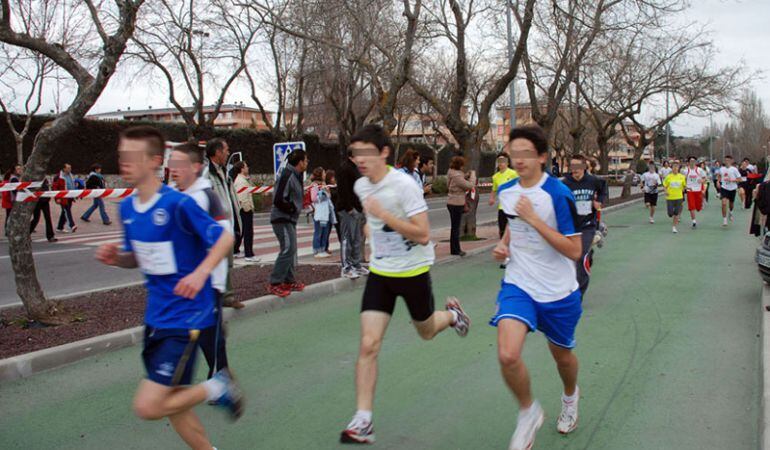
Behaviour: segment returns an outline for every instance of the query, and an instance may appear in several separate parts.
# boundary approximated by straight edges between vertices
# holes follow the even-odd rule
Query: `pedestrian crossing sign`
[[[300,141],[301,142],[291,142],[277,143],[273,145],[274,172],[275,180],[277,183],[278,177],[286,165],[288,156],[291,153],[295,150],[305,150],[305,143]]]

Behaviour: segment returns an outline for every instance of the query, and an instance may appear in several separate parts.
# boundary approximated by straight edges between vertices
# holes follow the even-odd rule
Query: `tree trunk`
[[[16,147],[17,159],[17,164],[23,165],[24,164],[23,157],[23,141],[24,137],[25,136],[21,135],[15,138]]]
[[[623,189],[622,188],[621,198],[625,199],[630,197],[632,188],[632,183],[634,176],[634,172],[629,169],[626,174],[624,178]]]
[[[476,190],[474,200],[470,202],[470,208],[468,213],[463,214],[460,227],[461,233],[461,237],[476,238],[477,220],[477,212],[480,198],[480,194]]]

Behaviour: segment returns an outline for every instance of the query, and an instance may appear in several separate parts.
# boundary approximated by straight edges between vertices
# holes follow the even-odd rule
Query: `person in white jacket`
[[[254,210],[253,193],[248,190],[254,187],[249,180],[249,168],[245,161],[240,161],[233,166],[232,174],[235,174],[234,185],[235,190],[239,204],[239,211],[242,227],[241,232],[236,238],[235,246],[234,250],[236,255],[240,255],[240,246],[243,241],[244,249],[245,261],[252,263],[260,262],[259,258],[255,257],[253,249],[253,234],[254,236],[253,223]]]

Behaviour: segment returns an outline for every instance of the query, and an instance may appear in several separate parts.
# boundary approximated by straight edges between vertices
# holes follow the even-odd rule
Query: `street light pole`
[[[513,58],[513,52],[512,19],[512,7],[511,0],[506,0],[507,18],[507,54],[509,65]],[[515,77],[509,85],[510,117],[509,123],[512,130],[516,124],[515,107]]]
[[[666,140],[665,142],[666,156],[667,161],[670,157],[669,140],[670,142],[670,122],[666,122]],[[666,118],[668,118],[670,113],[669,108],[669,94],[667,90],[666,93]]]

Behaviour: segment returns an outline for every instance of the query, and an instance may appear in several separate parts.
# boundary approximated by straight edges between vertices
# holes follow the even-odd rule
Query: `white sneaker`
[[[238,252],[233,255],[234,257],[234,259],[239,259],[244,257],[244,253],[242,252]]]
[[[678,233],[678,231],[676,227],[674,227],[676,226],[672,227],[672,231],[674,234]]]
[[[652,224],[654,224],[655,223],[654,218],[650,217],[649,219],[649,223]]]
[[[358,268],[354,268],[353,271],[359,276],[365,276],[369,275],[370,271],[366,268],[362,266],[363,267]]]
[[[314,254],[314,258],[319,259],[324,258],[323,253],[321,252]]]
[[[356,279],[360,277],[356,270],[352,269],[343,269],[341,273],[341,276],[345,278],[352,279]]]
[[[693,229],[696,229],[697,227],[697,223],[696,221],[692,221],[692,224],[691,225]]]
[[[725,218],[723,218],[723,222],[722,226],[725,227],[729,226],[728,225],[728,220],[725,216]]]
[[[520,413],[517,421],[517,425],[509,446],[509,450],[528,450],[532,448],[537,432],[544,422],[544,413],[538,401],[534,401],[530,408],[524,414]]]
[[[729,215],[730,222],[734,222],[734,217],[732,212],[730,212]]]
[[[252,257],[246,257],[245,256],[244,261],[251,263],[257,263],[261,261],[262,260],[258,257],[254,256]]]
[[[578,418],[578,405],[580,390],[577,388],[574,397],[574,401],[567,403],[563,394],[562,398],[562,409],[557,421],[557,431],[562,434],[567,434],[573,431],[577,428]]]

